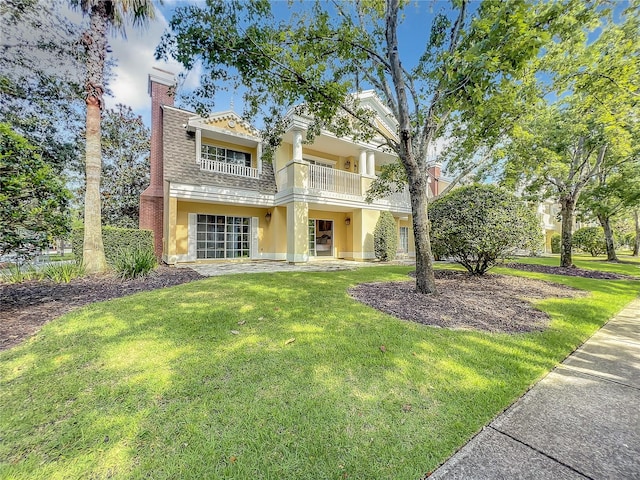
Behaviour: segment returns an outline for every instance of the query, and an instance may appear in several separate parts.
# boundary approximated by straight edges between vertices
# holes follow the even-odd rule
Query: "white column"
[[[293,161],[302,162],[303,158],[302,157],[302,130],[295,129],[297,130],[293,130]]]
[[[201,148],[202,142],[201,131],[200,127],[195,130],[196,152],[196,161],[199,165],[201,162]]]
[[[361,176],[366,174],[366,166],[367,154],[365,150],[360,150],[359,155],[358,168],[358,172]]]
[[[257,164],[258,174],[261,175],[262,173],[262,144],[258,142],[256,149],[257,160]]]
[[[368,151],[367,154],[367,174],[372,177],[375,176],[375,155],[373,151]]]

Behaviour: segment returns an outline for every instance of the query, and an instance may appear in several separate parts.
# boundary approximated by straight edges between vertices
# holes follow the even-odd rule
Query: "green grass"
[[[0,354],[0,478],[33,479],[91,478],[340,479],[417,479],[436,467],[640,292],[640,281],[603,281],[522,273],[516,274],[554,280],[593,292],[581,300],[549,299],[538,304],[554,318],[546,332],[512,335],[438,329],[399,320],[362,305],[347,297],[347,287],[363,282],[407,279],[408,267],[369,267],[350,272],[234,275],[214,278],[89,306],[48,324],[33,339]]]
[[[601,256],[593,257],[589,255],[572,254],[573,263],[579,268],[604,271],[609,272],[636,276],[640,276],[640,257],[634,257],[630,255],[618,254],[619,262],[606,262],[606,256]],[[537,264],[552,266],[559,266],[559,255],[539,257],[517,257],[513,259],[514,262]]]

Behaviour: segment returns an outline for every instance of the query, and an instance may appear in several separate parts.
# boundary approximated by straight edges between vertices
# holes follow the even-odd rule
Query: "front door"
[[[331,257],[333,256],[333,220],[325,220],[309,219],[309,255],[313,257],[318,257],[322,256]]]

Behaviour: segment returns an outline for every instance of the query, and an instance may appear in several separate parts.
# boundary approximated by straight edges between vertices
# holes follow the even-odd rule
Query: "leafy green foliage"
[[[102,122],[102,144],[103,160],[101,190],[103,224],[108,225],[129,228],[136,228],[139,221],[139,210],[140,194],[148,186],[150,173],[149,166],[150,133],[139,115],[135,115],[130,107],[118,103],[115,108],[107,110],[104,114]]]
[[[138,249],[143,250],[149,249],[153,252],[153,232],[149,230],[130,229],[105,226],[102,230],[103,232],[103,239],[107,261],[110,265],[114,265],[121,250],[134,250]],[[82,263],[82,246],[84,235],[84,228],[74,228],[71,235],[72,250],[78,262]]]
[[[604,232],[602,227],[583,227],[576,231],[573,236],[573,246],[583,251],[589,253],[594,257],[605,253],[607,249],[606,246]]]
[[[23,137],[13,131],[8,124],[0,123],[0,254],[12,252],[27,256],[39,249],[45,248],[54,237],[62,236],[69,231],[71,221],[68,209],[70,193],[65,187],[63,181],[42,158],[36,148]]]
[[[26,282],[36,280],[41,280],[43,276],[42,272],[38,271],[33,265],[17,262],[8,266],[7,268],[0,270],[0,278],[4,283],[13,284]]]
[[[576,207],[586,186],[599,174],[608,174],[614,166],[627,162],[637,162],[639,126],[637,111],[637,86],[640,82],[640,46],[637,37],[640,26],[640,10],[633,3],[615,20],[609,8],[591,8],[583,20],[576,23],[577,17],[565,16],[565,35],[570,31],[570,24],[582,26],[568,37],[558,36],[549,44],[546,54],[540,58],[535,70],[546,73],[544,81],[540,81],[538,99],[511,135],[512,141],[507,151],[508,160],[505,175],[511,183],[528,186],[529,190],[557,199],[561,206],[563,237],[561,253],[561,266],[571,266],[572,221]],[[602,204],[609,210],[616,202]]]
[[[379,217],[374,230],[374,250],[376,258],[382,261],[389,261],[395,259],[397,253],[398,235],[396,222],[392,214],[387,211],[382,211]]]
[[[120,277],[126,279],[132,279],[149,275],[158,265],[153,248],[133,247],[123,248],[117,251],[115,257],[113,264],[113,268]]]
[[[535,212],[512,194],[498,187],[489,185],[472,185],[459,188],[432,203],[429,208],[429,215],[431,223],[432,247],[435,254],[442,258],[449,257],[462,265],[472,274],[482,275],[500,260],[518,248],[533,252],[540,247],[541,233]]]
[[[45,278],[57,283],[68,283],[75,278],[80,277],[84,275],[84,270],[80,264],[75,262],[64,262],[66,263],[57,262],[55,263],[51,263],[45,266],[42,270],[42,276]]]
[[[554,254],[559,254],[561,250],[561,239],[562,239],[561,235],[557,234],[553,234],[551,238],[551,252]]]

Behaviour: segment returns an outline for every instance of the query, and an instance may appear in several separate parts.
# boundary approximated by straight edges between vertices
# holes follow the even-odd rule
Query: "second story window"
[[[249,153],[203,144],[201,148],[201,157],[203,160],[207,160],[238,165],[242,165],[247,167],[251,167],[251,154]]]

